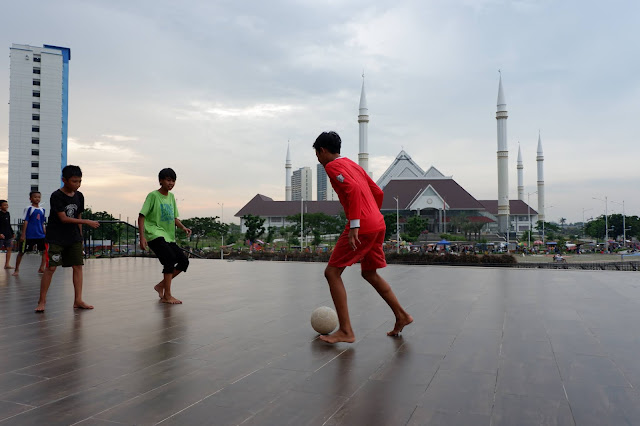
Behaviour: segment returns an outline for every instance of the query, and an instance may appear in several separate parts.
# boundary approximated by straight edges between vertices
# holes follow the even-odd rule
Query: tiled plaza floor
[[[73,311],[70,269],[56,272],[44,314],[34,314],[39,286],[36,256],[26,256],[20,278],[0,273],[0,421],[1,425],[60,424],[105,425],[124,424],[225,425],[640,425],[640,274],[631,272],[392,266],[381,271],[415,320],[398,339],[385,336],[394,323],[390,310],[359,274],[359,266],[344,272],[357,343],[329,345],[319,341],[308,322],[313,308],[332,304],[323,275],[324,264],[193,260],[188,273],[175,278],[174,294],[186,303],[176,306],[160,305],[152,286],[160,280],[160,264],[154,259],[89,260],[85,267],[85,300],[95,305],[94,311]]]

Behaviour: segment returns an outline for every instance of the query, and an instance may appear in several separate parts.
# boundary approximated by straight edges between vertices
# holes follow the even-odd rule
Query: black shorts
[[[163,273],[173,273],[175,269],[184,272],[186,271],[189,265],[189,260],[175,242],[168,243],[162,236],[148,242],[148,246],[156,255],[158,259],[163,266]]]
[[[19,252],[22,254],[36,250],[39,252],[45,252],[45,242],[44,237],[40,239],[28,239],[20,241],[19,246]]]

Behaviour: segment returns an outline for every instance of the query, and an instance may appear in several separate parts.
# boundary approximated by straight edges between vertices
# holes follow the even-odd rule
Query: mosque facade
[[[539,136],[537,155],[537,179],[538,210],[534,209],[525,201],[522,156],[519,146],[517,166],[518,173],[517,200],[509,200],[508,170],[507,115],[506,102],[501,75],[499,81],[496,118],[497,122],[497,163],[498,191],[496,200],[477,200],[451,177],[444,174],[433,165],[424,171],[403,148],[376,183],[383,189],[385,195],[381,210],[383,214],[391,213],[398,214],[403,222],[409,217],[418,215],[428,219],[428,231],[436,233],[455,232],[455,228],[460,222],[456,217],[477,225],[482,232],[497,234],[498,238],[506,238],[506,232],[520,233],[534,227],[538,220],[543,218],[544,204],[543,154],[541,140]],[[241,216],[249,214],[265,218],[265,226],[279,227],[291,225],[285,217],[303,212],[323,212],[334,216],[343,210],[338,201],[323,200],[299,202],[291,200],[291,158],[288,146],[285,167],[286,184],[285,189],[285,201],[276,201],[264,195],[258,194],[234,216],[240,217],[242,232],[246,230]],[[358,115],[359,135],[358,163],[369,174],[368,130],[369,113],[363,76]]]

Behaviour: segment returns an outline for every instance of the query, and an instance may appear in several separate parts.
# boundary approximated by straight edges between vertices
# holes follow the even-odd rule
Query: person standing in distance
[[[339,329],[328,336],[320,336],[321,340],[330,343],[344,342],[351,343],[355,341],[355,335],[352,328],[349,316],[346,291],[341,276],[345,268],[361,261],[362,277],[369,282],[390,307],[395,316],[395,326],[387,335],[398,336],[405,326],[413,322],[413,318],[404,310],[387,281],[378,274],[377,269],[386,267],[386,261],[382,246],[384,241],[386,226],[380,210],[384,195],[382,191],[359,165],[347,158],[340,156],[341,139],[335,131],[321,133],[313,144],[318,161],[323,165],[332,185],[338,196],[348,220],[344,232],[340,235],[325,271],[326,276],[339,321]]]

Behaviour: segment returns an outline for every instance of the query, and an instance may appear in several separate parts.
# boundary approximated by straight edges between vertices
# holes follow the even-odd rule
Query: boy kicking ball
[[[321,340],[330,343],[344,342],[351,343],[355,341],[355,335],[352,328],[348,311],[347,296],[341,275],[346,267],[361,261],[362,275],[374,288],[390,307],[395,315],[395,326],[387,335],[398,336],[405,326],[413,322],[413,318],[403,309],[387,281],[378,274],[377,269],[386,267],[386,261],[382,246],[384,241],[386,226],[380,210],[384,196],[383,192],[360,166],[347,158],[340,156],[341,140],[338,134],[332,131],[320,134],[313,145],[319,162],[323,165],[332,185],[338,196],[349,222],[337,242],[325,272],[339,321],[339,329],[330,335],[320,336]]]

